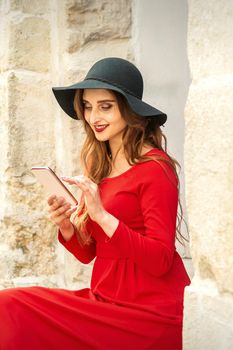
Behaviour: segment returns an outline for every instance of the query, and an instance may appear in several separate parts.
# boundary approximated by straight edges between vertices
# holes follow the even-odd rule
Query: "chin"
[[[109,137],[102,135],[97,135],[99,134],[96,135],[95,133],[95,137],[98,141],[102,141],[102,142],[110,140],[109,139]]]

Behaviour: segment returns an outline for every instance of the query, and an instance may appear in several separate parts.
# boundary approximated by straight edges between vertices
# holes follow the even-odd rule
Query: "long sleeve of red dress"
[[[75,232],[73,235],[68,241],[65,241],[59,229],[58,231],[58,239],[60,243],[82,263],[87,264],[89,263],[95,258],[96,254],[96,244],[94,240],[90,245],[81,246],[79,242],[78,241],[77,235]]]

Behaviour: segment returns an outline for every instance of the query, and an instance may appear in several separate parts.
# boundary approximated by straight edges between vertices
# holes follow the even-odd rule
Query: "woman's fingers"
[[[50,206],[49,210],[50,212],[55,210],[60,207],[64,204],[68,204],[63,197],[59,197],[55,196],[49,201],[49,199],[53,197],[52,196],[50,197],[49,196],[48,203]]]
[[[50,214],[51,212],[50,218],[54,218],[60,216],[64,213],[71,209],[73,210],[73,208],[71,208],[71,204],[67,202],[66,201],[63,197],[50,196],[48,200],[48,203],[50,206],[48,210]],[[68,212],[67,216],[69,214]],[[74,208],[76,208],[75,206]]]
[[[52,195],[48,198],[47,203],[50,205],[52,205],[55,199],[57,198],[56,195]]]
[[[71,208],[71,204],[66,201],[64,197],[59,197],[55,195],[53,195],[48,198],[47,203],[48,201],[49,206],[48,210],[50,215],[49,216],[50,220],[55,224],[59,226],[65,222],[69,223],[67,222],[71,221],[70,218],[73,213],[77,210],[77,206],[72,206]]]
[[[76,211],[77,207],[74,207],[70,208],[65,206],[61,208],[60,208],[54,212],[51,213],[50,218],[54,223],[58,224],[62,222],[64,220],[70,218],[71,215]]]
[[[77,206],[71,207],[72,206],[68,203],[64,205],[63,206],[58,208],[58,209],[51,211],[51,217],[54,218],[59,217],[63,215],[66,215],[68,217],[70,214],[71,213],[77,209]]]
[[[84,202],[86,206],[89,215],[92,220],[95,220],[96,217],[98,217],[99,213],[103,211],[103,208],[99,192],[98,185],[91,180],[87,177],[85,176],[67,177],[63,176],[62,179],[71,185],[77,185],[78,187],[82,192],[82,203]],[[73,214],[70,219],[71,222],[73,222],[74,216]]]
[[[71,177],[63,176],[61,177],[63,181],[67,182],[72,185],[73,184],[80,186],[92,186],[96,184],[87,177],[83,175],[78,175],[80,176]]]
[[[56,210],[52,210],[50,209],[52,214],[50,214],[54,217],[59,216],[69,209],[70,209],[70,203],[69,205],[68,203],[64,205],[57,208]]]
[[[81,181],[81,176],[72,177],[62,176],[61,179],[66,182],[67,182],[72,185],[73,184],[74,184],[78,185],[82,180]]]
[[[66,181],[71,185],[75,184],[75,186],[76,184],[81,191],[84,196],[83,200],[89,198],[89,200],[94,200],[98,191],[98,186],[88,178],[83,176],[78,176],[71,178],[65,177]]]

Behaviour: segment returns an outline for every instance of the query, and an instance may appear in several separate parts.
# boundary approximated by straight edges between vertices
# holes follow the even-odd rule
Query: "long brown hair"
[[[162,166],[163,162],[169,164],[175,172],[178,182],[178,190],[180,185],[177,169],[181,167],[178,162],[167,153],[167,140],[155,118],[148,118],[142,117],[133,112],[126,100],[120,93],[110,90],[116,98],[120,112],[127,125],[123,134],[122,141],[125,155],[129,165],[134,165],[140,162],[151,160],[157,161]],[[102,142],[98,141],[95,136],[93,131],[84,118],[83,98],[83,90],[77,90],[75,94],[74,103],[74,108],[79,118],[83,122],[86,133],[86,137],[81,152],[81,162],[84,170],[84,174],[97,184],[99,184],[101,180],[109,175],[112,169],[112,162],[115,160],[111,158],[111,152],[108,141]],[[72,221],[77,229],[78,235],[78,239],[81,245],[90,244],[91,240],[91,234],[86,231],[86,224],[89,218],[87,209],[83,200],[82,203],[74,214]],[[183,219],[187,229],[187,225],[183,217],[183,211],[179,196],[178,201],[180,210],[177,214],[176,237],[181,244],[188,240],[181,234],[181,223]],[[146,157],[141,155],[142,149],[144,145],[150,146],[166,152],[168,159],[161,156],[156,156]]]

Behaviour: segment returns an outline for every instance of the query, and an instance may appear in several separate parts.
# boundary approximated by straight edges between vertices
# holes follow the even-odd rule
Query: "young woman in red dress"
[[[184,289],[190,282],[182,261],[175,247],[175,240],[180,234],[177,224],[177,210],[179,194],[179,182],[176,170],[177,162],[168,155],[162,143],[166,140],[160,128],[165,122],[167,117],[164,113],[142,101],[143,83],[140,72],[131,62],[118,58],[106,58],[95,63],[83,81],[65,88],[54,88],[53,91],[58,102],[65,112],[73,118],[82,120],[86,133],[86,137],[81,154],[84,174],[79,176],[62,178],[69,184],[77,186],[82,194],[78,207],[71,207],[62,197],[50,196],[48,200],[51,221],[58,226],[58,238],[61,244],[81,262],[87,264],[95,258],[90,288],[74,291],[54,288],[36,287],[6,289],[0,292],[0,350],[29,349],[68,350],[143,350],[182,349],[182,332],[183,298]]]

